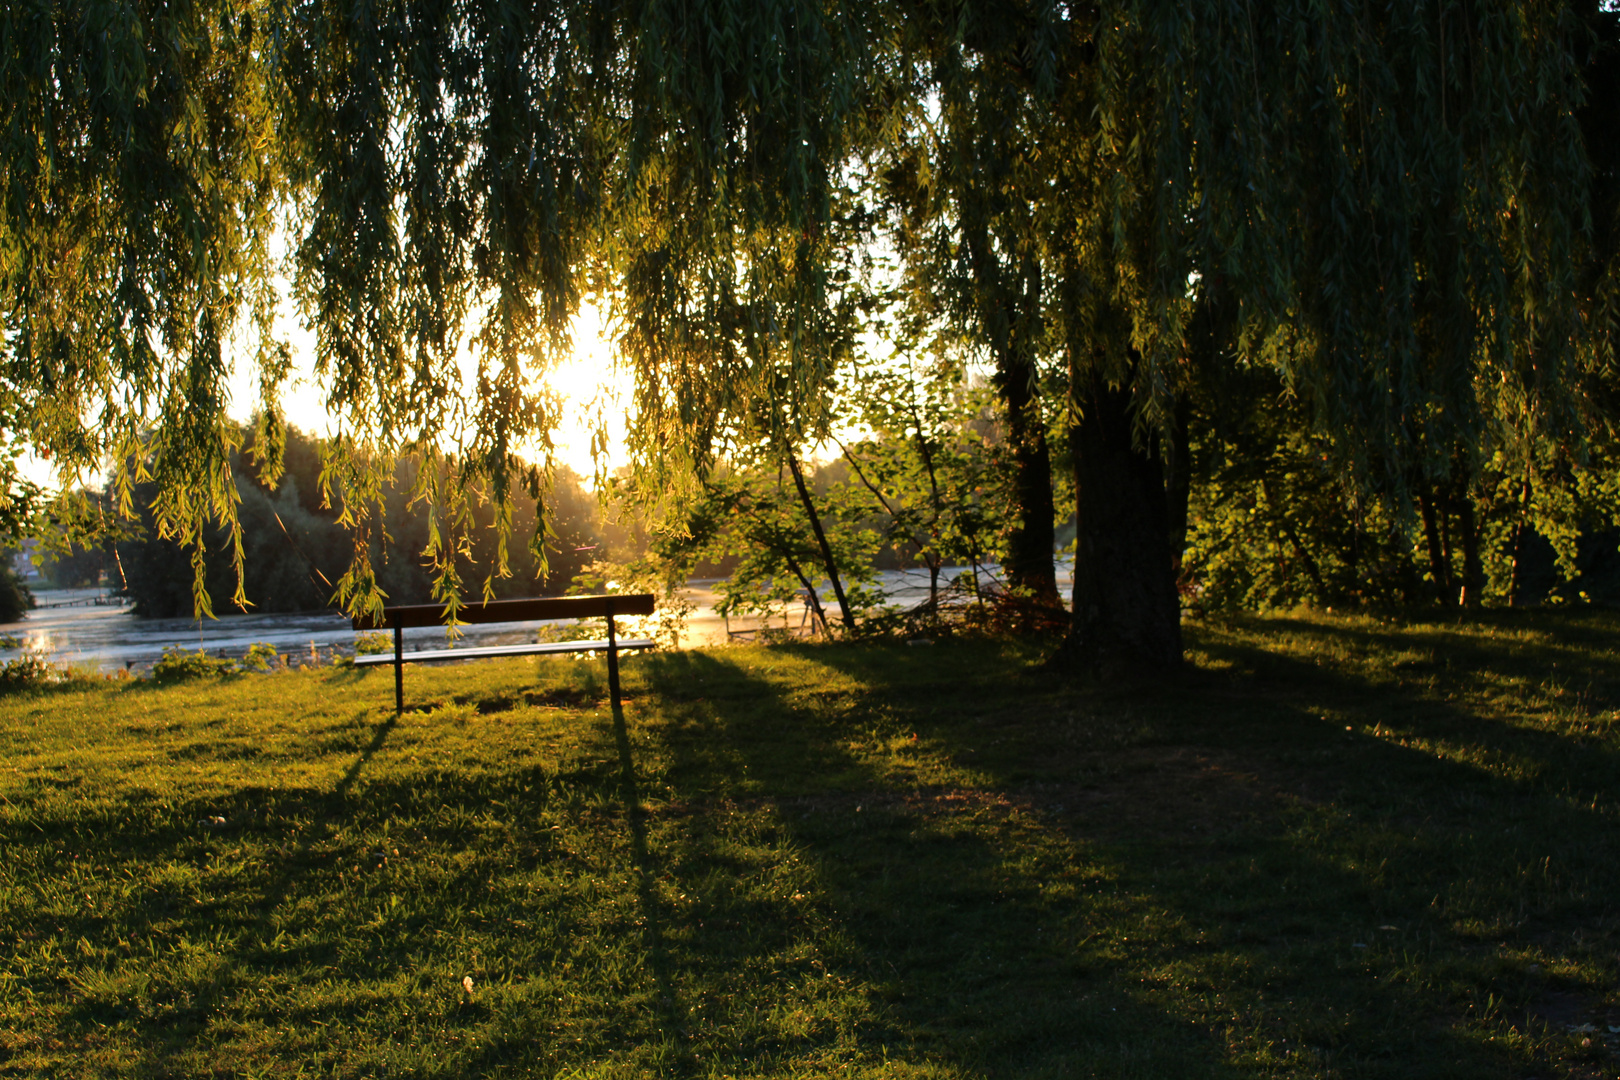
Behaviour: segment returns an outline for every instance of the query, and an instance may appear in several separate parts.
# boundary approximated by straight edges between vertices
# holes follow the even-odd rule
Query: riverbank
[[[56,664],[94,671],[144,673],[169,647],[207,651],[213,655],[240,659],[254,643],[269,643],[295,667],[328,665],[336,657],[354,655],[356,635],[348,618],[334,611],[271,614],[227,612],[212,620],[138,618],[125,607],[92,603],[107,594],[101,589],[60,589],[38,594],[41,605],[20,622],[0,627],[0,663],[17,658],[25,649]],[[690,581],[680,594],[691,609],[677,640],[681,647],[710,647],[751,639],[762,625],[798,636],[808,636],[807,610],[793,606],[768,619],[754,618],[726,619],[714,610],[720,598],[715,579]],[[889,603],[902,608],[914,606],[927,598],[928,574],[924,571],[888,571],[878,577]],[[468,647],[526,642],[547,623],[531,622],[493,627],[464,627],[460,642]],[[444,632],[433,627],[406,631],[408,646],[433,648],[443,645]],[[1062,558],[1056,563],[1060,587],[1066,590],[1071,579],[1070,561]],[[954,567],[945,570],[943,581],[970,568]],[[994,571],[981,569],[987,581],[993,580]]]
[[[1614,616],[1519,611],[1454,622],[1313,616],[1188,625],[1189,669],[1148,683],[1073,686],[1034,673],[1038,650],[1015,642],[947,641],[932,647],[796,646],[655,654],[627,659],[624,726],[607,709],[602,665],[588,660],[515,661],[407,671],[412,711],[395,720],[388,677],[330,668],[161,687],[110,682],[0,701],[0,1057],[17,1076],[338,1075],[1025,1077],[1398,1077],[1615,1075],[1620,943],[1620,624]]]

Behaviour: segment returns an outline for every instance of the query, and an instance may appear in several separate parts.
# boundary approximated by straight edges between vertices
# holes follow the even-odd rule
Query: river
[[[356,635],[346,617],[329,611],[282,614],[224,614],[213,620],[137,618],[126,607],[93,605],[101,590],[46,590],[35,594],[39,606],[20,622],[0,627],[0,661],[11,660],[27,649],[57,663],[101,672],[127,668],[139,673],[151,667],[167,647],[207,650],[210,654],[239,657],[254,643],[269,642],[294,665],[331,662],[335,655],[353,655]],[[732,619],[729,623],[715,612],[715,581],[693,581],[681,592],[694,608],[679,639],[683,647],[710,646],[744,638],[760,621]],[[924,570],[880,572],[879,582],[890,605],[909,608],[927,599],[928,576]],[[464,627],[458,643],[467,647],[529,641],[540,623]],[[443,647],[444,631],[437,627],[405,631],[406,646]],[[769,621],[771,626],[797,631],[808,623],[801,608],[796,606]],[[1057,564],[1060,592],[1068,595],[1071,563],[1065,559]],[[942,572],[942,584],[967,568],[953,567]]]

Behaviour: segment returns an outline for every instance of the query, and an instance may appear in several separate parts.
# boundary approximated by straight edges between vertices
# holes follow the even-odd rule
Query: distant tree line
[[[912,342],[908,354],[846,366],[838,376],[841,436],[809,452],[739,428],[731,432],[727,453],[674,526],[646,533],[650,513],[620,490],[610,512],[567,466],[556,469],[548,499],[544,573],[533,545],[538,503],[521,494],[514,505],[508,575],[491,583],[496,597],[561,594],[582,575],[600,587],[609,576],[641,573],[670,587],[693,575],[721,577],[721,610],[756,615],[803,602],[829,633],[854,634],[885,614],[879,570],[913,568],[929,576],[925,619],[967,603],[1036,606],[1046,599],[1007,572],[1008,553],[1022,522],[1018,474],[993,385],[948,344]],[[1478,459],[1460,454],[1442,483],[1413,476],[1408,497],[1377,492],[1344,473],[1326,435],[1313,432],[1300,404],[1272,373],[1259,369],[1206,376],[1186,396],[1186,451],[1164,463],[1165,521],[1183,607],[1197,612],[1298,607],[1620,602],[1620,450],[1602,440],[1577,448],[1548,443],[1529,456]],[[354,539],[322,492],[321,441],[288,427],[282,479],[270,487],[248,463],[234,462],[243,550],[243,590],[252,611],[291,612],[332,607],[336,581],[351,562]],[[194,610],[193,555],[177,541],[159,538],[150,506],[157,489],[149,483],[134,488],[137,521],[75,531],[108,537],[94,546],[47,542],[43,572],[55,586],[105,585],[130,596],[142,617],[190,616]],[[379,585],[394,604],[431,601],[434,574],[425,559],[430,509],[409,499],[416,462],[398,463],[371,544]],[[494,506],[474,499],[471,542],[458,555],[465,581],[481,582],[495,561]],[[205,585],[212,596],[226,599],[237,589],[229,533],[217,528],[207,537]],[[1048,386],[1046,446],[1054,458],[1071,453],[1060,399]],[[116,523],[107,492],[83,492],[78,513]],[[1074,551],[1075,521],[1053,513],[1055,552]],[[0,614],[16,620],[31,602],[25,587],[11,588]],[[1074,504],[1054,469],[1053,507]],[[252,431],[245,428],[242,456],[254,452]],[[949,567],[971,569],[957,581]]]
[[[317,439],[291,427],[286,429],[285,472],[273,488],[249,465],[233,460],[243,552],[243,591],[253,612],[308,611],[332,606],[335,584],[352,560],[354,537],[338,520],[339,510],[323,495],[321,445]],[[135,614],[150,617],[191,616],[195,610],[192,553],[175,540],[159,537],[151,508],[157,487],[147,482],[133,488],[138,520],[114,527],[105,543],[86,547],[63,542],[52,549],[43,570],[56,585],[85,586],[100,582],[133,598]],[[546,514],[549,531],[540,538],[546,566],[533,546],[514,544],[508,554],[509,574],[491,582],[496,598],[563,593],[587,564],[601,557],[614,530],[607,525],[599,502],[570,468],[558,466],[552,480]],[[415,463],[407,459],[397,464],[393,481],[383,489],[381,529],[374,532],[372,559],[390,603],[424,603],[432,601],[432,577],[421,556],[428,540],[430,507],[408,500]],[[494,507],[474,498],[469,544],[457,554],[465,579],[480,582],[495,561]],[[229,533],[216,527],[207,534],[205,585],[219,603],[234,595],[237,586]],[[514,536],[535,535],[538,501],[520,494],[513,506]],[[114,521],[108,492],[83,492],[79,513]],[[252,454],[253,442],[249,431],[241,454]]]

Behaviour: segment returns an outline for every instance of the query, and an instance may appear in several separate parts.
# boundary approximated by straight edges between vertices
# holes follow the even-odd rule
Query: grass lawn
[[[1189,669],[1151,684],[1072,685],[1032,672],[1039,649],[1018,643],[748,648],[630,658],[624,725],[614,724],[600,661],[554,658],[407,671],[407,714],[393,718],[391,672],[293,672],[181,685],[88,684],[0,700],[0,1076],[170,1076],[1615,1077],[1620,1071],[1620,722],[1620,617],[1516,611],[1463,622],[1310,616],[1189,625]]]

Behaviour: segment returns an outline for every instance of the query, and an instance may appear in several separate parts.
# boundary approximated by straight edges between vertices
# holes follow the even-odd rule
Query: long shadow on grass
[[[836,1052],[876,1060],[889,1056],[992,1076],[1141,1075],[1219,1075],[1226,1071],[1216,1038],[1148,998],[1128,991],[1075,942],[1085,935],[1074,914],[1042,898],[1044,884],[1096,864],[1087,852],[1055,833],[1024,843],[1037,818],[991,792],[896,787],[882,769],[849,748],[895,712],[921,703],[894,700],[881,678],[864,680],[864,694],[782,684],[720,654],[659,657],[651,680],[671,701],[659,739],[678,798],[654,822],[668,873],[695,902],[671,921],[672,963],[693,1004],[695,1053],[736,1055],[744,1071],[770,1061],[816,1061]],[[760,1022],[761,1003],[779,1005],[776,1022]],[[809,649],[799,660],[821,662],[827,654]],[[964,696],[991,705],[982,686]]]
[[[229,932],[233,944],[220,951],[226,966],[202,979],[185,979],[153,996],[145,1019],[154,1038],[152,1050],[159,1061],[172,1062],[193,1050],[206,1030],[207,1018],[241,988],[232,962],[271,967],[307,962],[309,957],[274,947],[276,918],[302,878],[317,862],[312,850],[320,837],[313,826],[298,830],[295,846],[273,862],[274,867],[258,902],[228,909],[222,896],[197,896],[183,919],[175,919],[176,905],[160,901],[154,913],[162,923],[179,922],[184,928],[168,927],[159,937],[200,938]],[[328,793],[246,787],[185,805],[181,813],[196,817],[198,827],[206,832],[219,822],[220,837],[227,840],[255,817],[268,824],[270,806],[299,818],[313,810],[328,818],[341,817],[357,780],[394,731],[399,718],[391,713],[375,727],[372,736]],[[84,1028],[128,1016],[127,1004],[95,994],[82,995],[68,1015],[69,1022]],[[175,854],[173,846],[157,843],[151,835],[144,837],[155,853]],[[100,938],[104,926],[82,928]]]
[[[1545,659],[1548,652],[1562,657],[1564,675],[1586,680],[1587,691],[1564,712],[1589,715],[1603,708],[1612,692],[1613,666],[1600,644],[1601,659],[1575,650],[1538,646],[1536,656],[1525,656],[1522,641],[1459,634],[1454,627],[1380,632],[1363,627],[1277,619],[1267,625],[1356,658],[1352,663],[1329,658],[1326,664],[1220,635],[1202,635],[1201,646],[1210,657],[1233,664],[1240,676],[1203,681],[1206,692],[1273,699],[1336,709],[1359,727],[1379,732],[1385,750],[1402,739],[1446,747],[1451,760],[1491,773],[1497,794],[1544,800],[1555,790],[1558,802],[1587,805],[1613,797],[1620,759],[1612,739],[1586,737],[1539,721],[1513,722],[1470,705],[1479,696],[1505,697],[1500,687],[1479,683],[1481,673],[1515,679],[1521,687],[1515,712],[1539,719],[1559,710],[1556,696],[1543,693],[1543,682],[1559,675]],[[1457,777],[1449,772],[1437,777],[1429,767],[1432,752],[1413,759],[1444,790],[1456,790]],[[1263,725],[1255,730],[1266,741],[1278,743],[1277,728]],[[1385,668],[1378,658],[1426,653]],[[1382,774],[1379,786],[1388,787],[1388,774]]]
[[[678,1035],[685,1018],[685,1011],[671,976],[670,960],[663,930],[664,916],[657,892],[658,869],[649,847],[647,825],[625,718],[621,705],[615,699],[611,707],[616,750],[618,754],[626,823],[629,830],[637,880],[637,894],[644,926],[643,938],[658,995],[657,1007],[663,1024],[665,1043],[675,1049],[674,1060],[679,1063],[679,1071],[686,1073],[695,1070],[696,1062],[681,1044]]]
[[[1530,781],[1351,731],[1317,711],[1400,709],[1414,722],[1486,745],[1511,744],[1555,771],[1568,761],[1556,737],[1481,718],[1417,688],[1393,688],[1254,648],[1222,646],[1264,675],[1085,690],[1016,676],[1013,665],[979,654],[922,658],[901,650],[808,649],[803,656],[855,680],[859,693],[785,692],[719,657],[669,657],[659,671],[663,685],[713,687],[666,738],[677,782],[712,804],[688,808],[692,832],[714,827],[719,807],[748,791],[734,781],[746,765],[754,800],[781,810],[784,850],[800,845],[817,856],[829,887],[822,953],[844,936],[851,946],[842,955],[884,1005],[865,1038],[907,1040],[998,1076],[1089,1071],[1211,1075],[1224,1067],[1348,1069],[1362,1076],[1482,1075],[1535,1063],[1546,1047],[1490,1045],[1507,1021],[1467,1017],[1469,1010],[1506,995],[1525,1006],[1548,987],[1525,967],[1502,966],[1499,943],[1559,936],[1603,913],[1616,886],[1611,821],[1565,796],[1556,773]],[[956,789],[905,789],[904,774],[843,748],[910,728],[979,778]],[[696,963],[728,955],[698,933]],[[701,858],[676,872],[701,877]],[[1581,771],[1594,782],[1612,762]],[[806,768],[831,781],[805,784]]]

